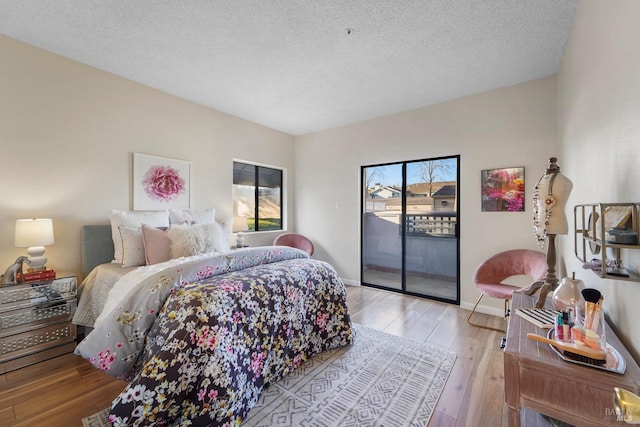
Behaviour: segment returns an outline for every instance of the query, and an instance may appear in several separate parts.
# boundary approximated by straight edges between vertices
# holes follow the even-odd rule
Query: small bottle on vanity
[[[556,321],[556,339],[559,341],[564,341],[564,336],[563,331],[564,333],[563,324],[563,316],[560,312],[557,316]]]

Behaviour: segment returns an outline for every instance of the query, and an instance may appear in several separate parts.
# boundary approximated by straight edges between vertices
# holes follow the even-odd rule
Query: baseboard
[[[499,317],[504,317],[504,308],[497,308],[480,305],[476,308],[476,312]],[[461,302],[460,307],[467,310],[471,311],[475,303]]]
[[[504,317],[504,312],[502,308],[497,308],[480,305],[476,308],[476,312],[499,317]],[[357,280],[353,280],[341,278],[344,284],[348,286],[361,286],[361,282]],[[461,302],[460,304],[460,308],[465,309],[471,311],[475,303]]]

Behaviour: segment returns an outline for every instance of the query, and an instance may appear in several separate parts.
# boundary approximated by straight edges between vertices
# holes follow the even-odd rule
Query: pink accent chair
[[[307,252],[311,257],[314,252],[314,246],[310,239],[309,239],[303,235],[295,233],[287,233],[277,236],[274,240],[273,245],[278,246],[287,246],[297,248]]]
[[[546,255],[538,251],[523,249],[516,249],[502,252],[492,256],[477,267],[473,280],[474,285],[481,293],[473,309],[467,318],[467,322],[471,325],[505,332],[503,330],[472,322],[470,320],[483,296],[486,295],[493,298],[503,299],[505,304],[505,322],[509,313],[509,306],[513,292],[519,290],[519,287],[502,283],[510,277],[518,275],[528,275],[536,282],[544,279],[547,271]]]

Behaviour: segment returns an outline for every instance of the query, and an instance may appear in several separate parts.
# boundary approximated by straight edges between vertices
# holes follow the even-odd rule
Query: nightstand
[[[72,352],[76,345],[76,326],[71,321],[77,305],[77,276],[61,274],[56,279],[36,281],[0,286],[0,374],[67,353]]]

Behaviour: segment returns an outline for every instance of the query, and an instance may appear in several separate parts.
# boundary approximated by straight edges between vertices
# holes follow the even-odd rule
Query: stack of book
[[[52,269],[47,269],[45,270],[37,271],[25,272],[18,276],[19,281],[29,282],[36,281],[51,280],[56,278],[56,272]]]

